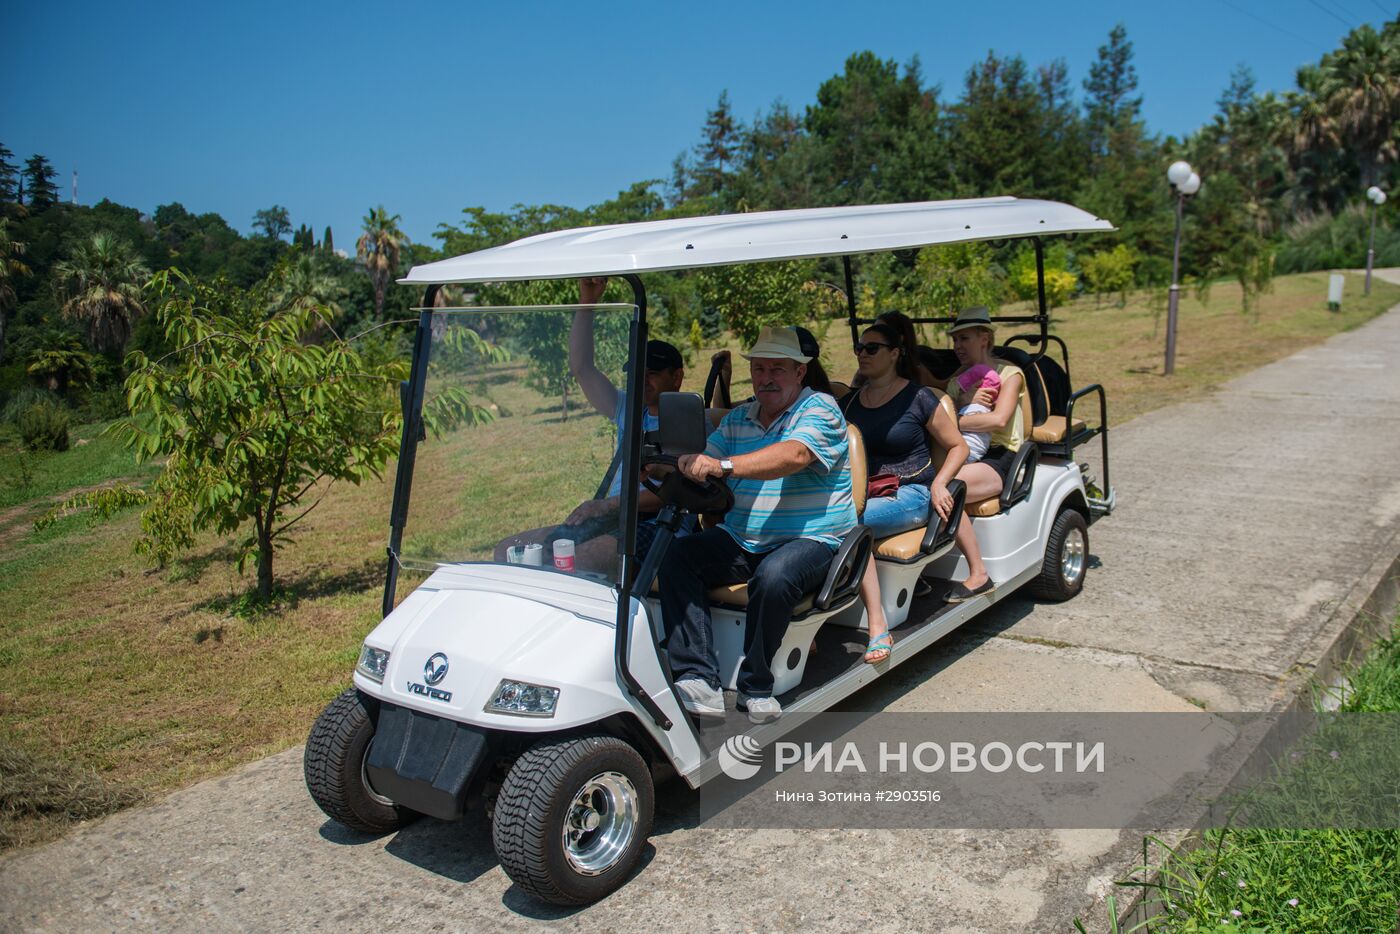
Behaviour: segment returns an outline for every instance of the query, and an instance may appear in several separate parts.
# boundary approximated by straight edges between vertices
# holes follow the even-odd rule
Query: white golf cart
[[[734,736],[760,747],[781,738],[804,713],[824,711],[1025,584],[1047,599],[1068,599],[1081,589],[1088,557],[1087,525],[1111,510],[1104,394],[1097,385],[1069,392],[1067,350],[1047,329],[1041,237],[1114,229],[1111,224],[1066,204],[1007,197],[678,219],[556,232],[414,268],[402,282],[425,285],[410,379],[403,386],[404,427],[393,501],[383,620],[365,639],[351,688],[326,707],[307,740],[304,775],[313,798],[329,817],[362,832],[388,833],[420,815],[456,820],[479,798],[491,812],[494,846],[505,872],[523,889],[551,903],[580,904],[599,899],[627,880],[652,828],[654,782],[674,772],[695,788],[720,775],[719,751]],[[651,486],[664,503],[650,549],[638,554],[638,494],[634,483],[614,482],[703,447],[709,426],[698,394],[662,394],[658,430],[643,431],[644,357],[648,331],[642,273],[811,257],[840,257],[851,297],[851,256],[953,242],[1031,238],[1042,283],[1037,311],[993,320],[1036,327],[997,350],[1027,373],[1023,412],[1028,437],[1003,494],[987,502],[964,504],[961,483],[953,519],[874,543],[863,525],[846,536],[823,586],[800,604],[773,662],[776,694],[788,716],[756,727],[740,714],[697,722],[679,705],[661,643],[662,626],[653,594],[657,567],[676,530],[692,515],[722,510],[730,500],[724,484],[697,486],[673,472]],[[521,374],[470,357],[485,338],[547,369],[538,335],[562,336],[580,314],[591,315],[598,365],[626,381],[616,413],[617,439],[596,419],[517,415],[429,440],[434,400],[460,388],[514,388]],[[443,284],[579,278],[621,276],[634,290],[633,304],[504,308],[435,308]],[[606,496],[611,484],[621,502],[607,529],[610,561],[556,569],[550,559],[550,542],[575,533],[551,531],[579,502]],[[966,573],[951,542],[966,505],[996,590],[958,605],[913,597],[918,579],[955,581]],[[858,583],[867,560],[876,560],[895,643],[887,662],[865,665]],[[731,682],[743,652],[744,587],[712,591],[717,655]],[[1074,449],[1097,435],[1102,441],[1103,494],[1087,484]],[[501,522],[516,530],[544,525],[538,549],[500,551]],[[1099,395],[1097,426],[1075,417],[1074,403],[1089,392]],[[863,450],[851,431],[857,499],[865,489]],[[397,604],[400,576],[428,575]],[[852,337],[863,323],[848,304]],[[409,513],[416,472],[419,499]],[[1063,366],[1046,352],[1057,345]]]

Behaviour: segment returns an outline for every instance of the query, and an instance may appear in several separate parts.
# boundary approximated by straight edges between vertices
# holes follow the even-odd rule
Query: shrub
[[[1321,215],[1299,221],[1288,228],[1277,255],[1277,273],[1282,274],[1328,269],[1364,267],[1370,224],[1368,209],[1355,204],[1335,216]],[[1393,226],[1394,216],[1387,207],[1379,212],[1375,229],[1375,266],[1382,267],[1400,265],[1400,231]]]
[[[1096,296],[1096,304],[1104,293],[1119,292],[1119,307],[1126,305],[1126,291],[1134,284],[1135,270],[1141,255],[1129,245],[1120,243],[1112,249],[1085,257],[1080,260],[1080,265],[1089,288]]]
[[[1047,306],[1053,308],[1061,306],[1073,296],[1078,284],[1078,276],[1066,270],[1046,268],[1045,273],[1045,287]],[[1038,299],[1038,275],[1034,268],[1023,270],[1014,282],[1018,295],[1028,299]]]
[[[23,386],[15,391],[0,411],[0,422],[16,425],[21,415],[34,406],[43,404],[60,405],[58,397],[44,388],[32,386]]]
[[[69,446],[69,418],[67,412],[57,405],[50,402],[44,402],[31,406],[20,414],[17,421],[17,427],[23,442],[31,450],[47,449],[57,451],[66,451]]]

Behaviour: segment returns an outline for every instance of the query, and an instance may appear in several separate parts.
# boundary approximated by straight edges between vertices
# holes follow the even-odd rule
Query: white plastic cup
[[[572,573],[575,569],[575,541],[567,539],[554,540],[553,547],[554,566],[558,570]]]
[[[543,547],[539,542],[525,545],[523,556],[524,557],[523,564],[533,566],[543,566]]]
[[[506,559],[509,564],[524,564],[524,547],[518,546],[510,546],[507,550],[506,555]]]

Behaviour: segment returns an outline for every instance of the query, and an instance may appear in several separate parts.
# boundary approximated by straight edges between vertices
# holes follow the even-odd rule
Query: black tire
[[[627,742],[607,734],[582,737],[542,740],[519,757],[510,769],[496,801],[492,829],[493,845],[504,870],[517,885],[541,900],[559,905],[582,905],[599,900],[620,886],[633,871],[652,829],[654,794],[650,771],[642,756]],[[588,797],[611,807],[595,808],[600,828],[579,833],[573,850],[565,843],[566,823],[570,822],[576,798],[606,777],[605,784]],[[598,862],[584,868],[578,863],[592,855]],[[632,813],[630,821],[618,821],[619,814]]]
[[[1071,599],[1082,590],[1088,563],[1088,539],[1087,522],[1081,513],[1070,507],[1064,507],[1057,517],[1050,533],[1040,575],[1033,582],[1031,588],[1034,595],[1045,600],[1059,602]]]
[[[345,691],[327,706],[314,724],[307,741],[304,756],[304,777],[312,798],[328,817],[353,829],[367,833],[380,834],[397,830],[420,816],[416,812],[398,806],[375,794],[366,781],[363,766],[375,729],[364,699],[355,688]]]

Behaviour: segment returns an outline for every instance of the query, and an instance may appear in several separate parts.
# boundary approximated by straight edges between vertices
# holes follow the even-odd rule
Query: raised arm
[[[594,350],[594,311],[581,309],[575,313],[569,335],[569,370],[579,384],[590,404],[601,414],[608,418],[614,417],[618,402],[618,390],[596,365]],[[595,305],[601,298],[607,281],[605,277],[579,279],[579,299],[581,305]]]
[[[1001,430],[1010,423],[1019,404],[1022,385],[1022,376],[1018,373],[1014,373],[1003,379],[996,403],[991,412],[964,415],[959,420],[959,426],[962,431],[989,432]]]

